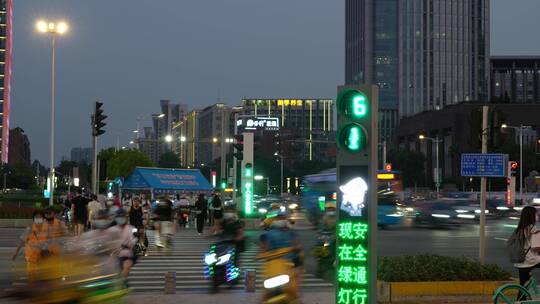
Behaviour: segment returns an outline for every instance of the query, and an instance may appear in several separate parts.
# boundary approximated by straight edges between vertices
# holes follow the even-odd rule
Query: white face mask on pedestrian
[[[34,223],[39,225],[40,224],[44,223],[43,222],[43,218],[34,218]]]

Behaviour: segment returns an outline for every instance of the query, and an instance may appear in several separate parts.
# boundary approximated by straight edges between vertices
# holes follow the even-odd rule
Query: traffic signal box
[[[101,102],[97,102],[96,100],[95,105],[94,113],[92,116],[92,135],[95,136],[99,136],[105,133],[106,132],[102,129],[107,125],[104,121],[107,117],[107,116],[103,114],[103,108],[102,110],[103,103]]]
[[[540,154],[540,137],[536,139],[536,154]]]
[[[515,205],[516,180],[516,175],[519,168],[519,163],[516,161],[510,161],[508,162],[507,171],[507,184],[506,199],[507,207],[511,207]]]
[[[337,158],[337,204],[338,212],[336,266],[336,300],[336,304],[367,303],[376,303],[376,247],[375,243],[377,224],[377,189],[376,176],[377,172],[378,116],[378,86],[366,85],[364,86],[338,86],[337,107],[337,119],[338,123],[337,138],[338,153]]]

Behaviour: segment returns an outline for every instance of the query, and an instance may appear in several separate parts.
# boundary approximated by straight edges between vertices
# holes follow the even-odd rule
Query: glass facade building
[[[491,90],[491,102],[496,103],[540,103],[540,56],[491,56],[490,76],[491,84],[490,86]]]
[[[489,84],[489,0],[402,0],[398,2],[400,15],[398,34],[399,66],[399,109],[400,117],[413,115],[420,112],[432,110],[439,110],[448,105],[466,101],[475,102],[484,102],[488,100]]]
[[[345,69],[346,84],[377,84],[380,89],[379,97],[380,118],[380,142],[393,137],[399,117],[410,116],[423,111],[440,109],[444,106],[464,101],[484,101],[488,99],[489,83],[489,0],[346,0]]]
[[[1,144],[0,159],[2,163],[8,163],[9,134],[10,132],[10,91],[11,69],[12,30],[12,13],[13,5],[12,0],[0,0],[0,99],[0,112]]]

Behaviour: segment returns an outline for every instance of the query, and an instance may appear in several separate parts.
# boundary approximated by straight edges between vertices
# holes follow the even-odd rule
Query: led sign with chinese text
[[[256,130],[275,131],[279,131],[280,124],[279,123],[279,118],[275,117],[252,117],[248,118],[244,117],[245,118],[239,118],[236,122],[237,127],[244,130]]]

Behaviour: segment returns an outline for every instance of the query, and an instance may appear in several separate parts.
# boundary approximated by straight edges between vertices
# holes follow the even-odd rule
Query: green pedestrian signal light
[[[252,177],[253,173],[252,165],[249,163],[245,165],[244,176],[247,177]]]
[[[369,113],[368,102],[368,98],[362,93],[358,91],[353,89],[345,90],[338,97],[338,105],[339,111],[349,118],[354,119],[360,119],[366,117]]]
[[[348,151],[351,153],[357,153],[361,151],[365,148],[367,142],[365,132],[362,126],[354,123],[346,125],[339,130],[338,137],[338,141],[339,147]]]
[[[220,184],[221,189],[225,189],[227,188],[227,184],[225,180],[222,180]]]
[[[111,191],[113,187],[113,182],[109,182],[108,185],[108,190]]]

